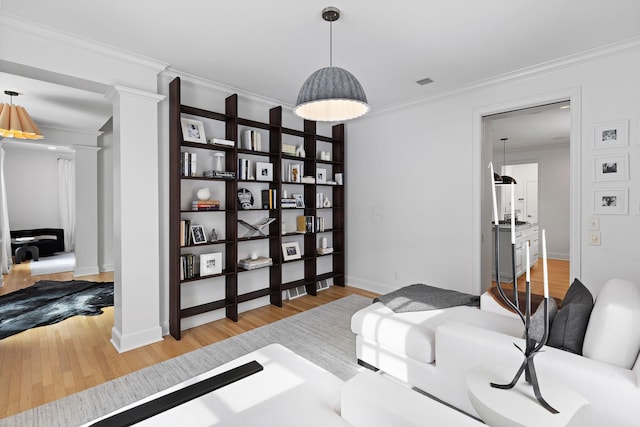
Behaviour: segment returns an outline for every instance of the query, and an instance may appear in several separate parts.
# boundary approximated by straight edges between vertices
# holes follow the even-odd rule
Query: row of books
[[[242,135],[243,144],[243,148],[248,150],[257,151],[261,151],[261,134],[254,130],[245,130]]]
[[[267,267],[273,265],[272,258],[260,256],[255,259],[250,258],[244,259],[238,261],[238,266],[246,270],[252,270]]]
[[[217,178],[224,178],[231,179],[235,178],[235,172],[231,171],[221,171],[221,172],[213,170],[208,170],[210,171],[204,171],[203,174],[204,177]]]
[[[277,209],[277,189],[266,189],[261,191],[262,201],[262,209]]]
[[[193,241],[191,233],[191,220],[180,220],[180,246],[186,246],[191,245]]]
[[[238,161],[238,178],[242,180],[252,179],[253,178],[251,168],[251,162],[249,159],[239,158]]]
[[[307,215],[303,216],[301,215],[296,218],[297,227],[296,231],[300,233],[305,233],[324,232],[325,228],[324,217],[316,217]]]
[[[181,175],[186,177],[187,176],[196,176],[197,166],[197,154],[189,152],[182,152],[180,161]]]
[[[220,210],[220,200],[209,199],[211,200],[194,200],[192,203],[192,210],[197,211],[201,211]]]
[[[193,278],[199,275],[199,257],[194,254],[184,254],[180,256],[180,280],[183,280]]]

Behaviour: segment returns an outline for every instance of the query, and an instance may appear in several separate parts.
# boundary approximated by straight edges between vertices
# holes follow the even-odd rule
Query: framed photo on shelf
[[[302,194],[293,194],[294,199],[296,208],[305,208],[305,206],[304,199]]]
[[[291,167],[290,182],[300,183],[302,178],[303,172],[302,165],[300,164],[292,164]]]
[[[181,123],[183,138],[184,142],[193,142],[207,144],[203,123],[201,121],[183,118],[181,118]]]
[[[628,188],[598,188],[593,190],[593,214],[628,214]]]
[[[207,239],[204,227],[201,225],[192,225],[190,228],[191,235],[193,244],[200,244],[207,243]]]
[[[256,180],[261,181],[273,181],[273,163],[256,162]]]
[[[282,244],[282,249],[284,261],[287,261],[301,258],[300,250],[298,242],[289,242]]]
[[[222,274],[222,253],[210,253],[206,254],[200,254],[200,277],[218,274]]]
[[[239,204],[241,209],[246,210],[253,209],[254,199],[252,192],[246,188],[239,188],[237,191],[237,196]]]
[[[316,171],[316,183],[319,184],[325,184],[327,181],[327,170],[323,168],[317,168]]]
[[[629,124],[628,120],[621,120],[619,121],[604,123],[594,125],[594,148],[624,147],[628,145],[628,130]]]
[[[613,154],[611,155],[594,157],[594,181],[629,180],[629,175],[628,167],[629,161],[628,153],[622,153],[620,154]]]

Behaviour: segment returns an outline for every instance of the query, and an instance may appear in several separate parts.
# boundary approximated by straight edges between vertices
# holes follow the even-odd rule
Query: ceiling
[[[275,100],[286,106],[294,105],[300,85],[312,72],[329,64],[329,24],[320,19],[321,10],[327,6],[336,6],[343,12],[340,20],[333,24],[333,65],[348,69],[362,83],[374,112],[468,86],[512,72],[640,36],[640,0],[604,0],[456,0],[406,1],[398,3],[395,9],[388,3],[363,0],[272,0],[268,1],[160,0],[0,0],[0,12],[8,17],[22,19],[57,30],[168,63],[174,69]],[[110,114],[110,106],[101,95],[41,81],[9,70],[0,62],[2,90],[9,89],[24,93],[17,102],[26,107],[36,122],[94,130],[102,126]],[[428,77],[433,83],[421,87],[416,81]]]

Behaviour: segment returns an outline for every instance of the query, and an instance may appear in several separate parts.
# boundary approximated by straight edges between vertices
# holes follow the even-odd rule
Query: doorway
[[[501,171],[501,165],[513,166],[538,163],[538,185],[528,183],[527,195],[528,199],[537,198],[539,202],[538,209],[532,212],[528,209],[526,215],[532,215],[531,222],[537,221],[541,230],[549,224],[544,222],[550,220],[556,214],[547,212],[545,202],[550,194],[545,184],[556,181],[556,186],[561,176],[554,176],[558,170],[562,170],[562,185],[568,189],[566,195],[564,235],[560,232],[552,234],[567,243],[565,248],[548,256],[561,257],[570,262],[570,277],[580,277],[580,143],[580,93],[578,88],[562,92],[485,107],[474,112],[475,127],[474,132],[476,143],[473,155],[479,181],[477,185],[478,198],[474,207],[477,235],[478,254],[474,256],[474,267],[479,279],[475,289],[479,295],[491,286],[491,261],[493,252],[491,194],[491,183],[488,167],[490,161],[497,166],[495,171]],[[518,120],[542,118],[547,110],[560,108],[564,107],[566,117],[563,136],[550,130],[556,129],[554,122],[542,127],[540,132],[534,132],[526,129]],[[502,130],[517,131],[525,134],[527,140],[539,140],[539,146],[534,149],[517,143],[515,135],[505,160],[501,140],[506,135],[495,135],[493,123],[497,118],[506,120]],[[546,159],[544,153],[555,149],[564,145],[564,164],[561,168]],[[550,231],[547,232],[548,247]],[[555,203],[552,197],[551,206]]]

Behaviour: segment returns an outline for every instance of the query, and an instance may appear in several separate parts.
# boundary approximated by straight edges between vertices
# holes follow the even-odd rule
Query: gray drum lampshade
[[[369,111],[369,107],[366,96],[362,87],[356,78],[351,73],[344,69],[332,66],[320,69],[313,73],[305,82],[300,90],[294,112],[297,115],[305,119],[326,122],[344,121],[362,116]]]

